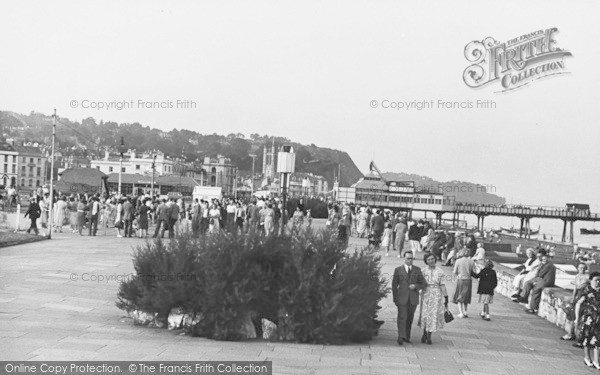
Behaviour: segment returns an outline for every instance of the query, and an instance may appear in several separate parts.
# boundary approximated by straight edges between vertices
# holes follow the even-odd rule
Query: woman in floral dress
[[[426,287],[422,295],[421,314],[421,326],[424,330],[421,342],[431,345],[431,333],[443,328],[445,322],[444,317],[444,313],[448,303],[448,296],[444,281],[444,273],[441,268],[436,267],[436,256],[431,253],[424,253],[424,261],[427,266],[422,271],[424,277],[426,282]]]
[[[589,277],[590,281],[590,285],[585,287],[576,306],[576,321],[580,322],[581,327],[582,343],[584,351],[584,363],[589,367],[594,367],[600,370],[599,356],[600,350],[600,272],[592,272]],[[593,362],[590,358],[590,353],[593,348]]]
[[[357,234],[360,238],[364,238],[366,233],[367,233],[367,227],[368,215],[366,212],[366,207],[361,207],[361,211],[360,212],[357,216]]]

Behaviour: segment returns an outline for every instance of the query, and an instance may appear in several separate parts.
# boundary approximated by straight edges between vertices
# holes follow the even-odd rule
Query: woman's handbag
[[[123,223],[120,219],[119,221],[115,222],[114,227],[118,229],[122,229],[123,227]]]
[[[444,319],[446,323],[449,323],[454,320],[454,317],[452,313],[446,308],[444,314]]]

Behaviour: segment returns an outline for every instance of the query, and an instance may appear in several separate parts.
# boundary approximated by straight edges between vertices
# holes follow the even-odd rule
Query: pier
[[[482,205],[458,202],[452,205],[444,205],[443,209],[438,211],[433,211],[436,215],[436,220],[441,223],[442,215],[448,213],[453,213],[453,222],[458,220],[458,214],[471,214],[477,216],[477,229],[483,230],[485,217],[490,216],[505,216],[516,217],[520,219],[520,224],[519,237],[531,233],[530,221],[532,218],[543,219],[558,219],[563,221],[563,225],[562,242],[574,242],[573,222],[578,221],[588,221],[593,222],[600,221],[600,213],[592,213],[587,209],[576,209],[564,207],[544,207],[540,206],[506,205],[499,206],[489,205]]]
[[[477,228],[483,231],[485,216],[505,216],[516,217],[520,219],[519,237],[530,237],[531,233],[530,220],[534,218],[541,219],[558,219],[563,221],[562,242],[574,242],[574,222],[579,220],[593,222],[600,221],[600,213],[591,213],[589,205],[585,204],[566,203],[564,207],[553,207],[534,205],[498,205],[457,202],[454,196],[444,195],[441,189],[417,188],[415,181],[393,180],[385,178],[373,161],[369,166],[370,172],[350,187],[340,187],[338,183],[334,181],[333,199],[340,202],[407,212],[410,219],[413,211],[434,213],[437,225],[441,225],[443,214],[452,214],[452,226],[456,227],[460,214],[471,214],[477,216]]]

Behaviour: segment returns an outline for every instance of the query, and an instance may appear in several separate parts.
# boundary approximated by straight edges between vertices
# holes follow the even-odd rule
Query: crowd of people
[[[385,247],[387,256],[390,250],[399,250],[398,256],[404,256],[404,264],[395,269],[392,283],[393,299],[398,309],[397,322],[399,345],[410,341],[413,318],[419,304],[419,325],[423,330],[422,343],[431,344],[431,333],[443,328],[448,310],[449,294],[444,283],[444,272],[436,264],[440,258],[443,266],[452,266],[456,285],[452,299],[453,303],[458,305],[458,318],[468,318],[468,308],[472,301],[472,278],[479,279],[477,291],[482,309],[479,316],[486,321],[490,321],[490,308],[498,281],[493,262],[486,258],[483,244],[476,241],[474,236],[437,230],[425,220],[411,221],[406,229],[407,218],[399,214],[388,214],[375,211],[370,213],[364,208],[358,208],[357,223],[352,227],[357,236],[373,238],[376,247],[378,236],[383,226],[381,245]],[[573,345],[584,349],[584,365],[600,369],[599,355],[600,351],[600,271],[588,269],[598,263],[594,254],[577,253],[581,262],[578,267],[578,274],[574,280],[573,303],[569,318],[574,322],[572,331],[560,339],[577,341]],[[539,308],[543,289],[554,286],[556,278],[556,267],[552,261],[554,249],[540,246],[526,250],[527,258],[520,273],[514,279],[514,285],[517,291],[512,297],[513,301],[525,304],[525,313],[536,314]],[[426,266],[423,270],[413,264],[415,253],[425,251],[423,258]],[[408,249],[403,250],[404,235],[410,244]]]
[[[410,220],[404,212],[394,213],[388,210],[372,209],[368,207],[359,207],[348,205],[342,205],[340,209],[337,205],[330,205],[327,222],[327,226],[338,228],[340,238],[346,240],[350,234],[361,238],[368,238],[369,244],[376,248],[382,247],[386,250],[385,255],[389,256],[391,252],[397,252],[396,256],[401,257],[406,250],[414,253],[425,252],[431,252],[447,266],[453,266],[460,250],[466,248],[468,256],[473,258],[481,269],[485,255],[482,245],[477,242],[474,235],[463,232],[451,232],[447,230],[435,230],[434,226],[426,219]],[[405,240],[408,240],[408,246],[405,248]]]
[[[49,193],[31,195],[29,207],[24,216],[31,218],[31,224],[27,232],[39,233],[39,225],[44,236],[51,229],[56,232],[70,231],[82,235],[96,236],[99,227],[111,232],[118,237],[163,237],[168,231],[168,237],[173,239],[181,230],[191,230],[195,236],[221,231],[243,233],[254,231],[267,235],[281,233],[282,229],[288,222],[288,215],[280,199],[253,199],[248,202],[241,199],[226,198],[206,200],[196,199],[186,205],[182,198],[151,197],[147,195],[129,196],[119,196],[115,194],[108,196],[81,194],[57,195],[52,204],[52,228],[48,228],[50,209]],[[306,223],[309,227],[312,221],[310,212],[299,205],[297,209],[291,216],[292,232],[298,233]],[[154,226],[154,232],[149,232],[150,226]]]
[[[490,322],[490,309],[498,279],[491,260],[486,258],[482,243],[478,243],[473,235],[436,229],[428,220],[410,220],[401,212],[397,213],[364,207],[330,204],[326,226],[337,231],[338,240],[347,242],[350,235],[368,239],[371,246],[384,249],[387,257],[391,251],[404,258],[404,264],[395,270],[392,282],[393,299],[398,309],[398,345],[410,341],[414,314],[420,303],[419,325],[423,330],[421,342],[432,345],[431,334],[444,327],[448,311],[449,294],[445,284],[444,271],[437,265],[450,266],[457,282],[451,302],[458,305],[458,318],[468,318],[468,309],[472,299],[472,278],[479,279],[477,291],[482,309],[479,317]],[[114,228],[117,237],[148,237],[150,224],[155,224],[153,237],[163,237],[166,230],[171,239],[181,229],[187,229],[198,235],[220,231],[243,233],[254,231],[265,235],[278,234],[291,221],[290,232],[295,234],[312,225],[311,212],[299,204],[292,213],[288,213],[279,199],[254,199],[250,202],[234,199],[195,200],[186,206],[181,199],[153,198],[146,196],[127,197],[73,194],[58,196],[53,203],[54,225],[53,230],[60,232],[66,229],[76,233],[95,236],[99,227]],[[573,258],[579,260],[578,274],[574,281],[573,304],[570,314],[575,323],[573,330],[561,339],[577,341],[573,345],[584,348],[584,361],[587,366],[600,368],[598,358],[600,346],[600,272],[594,271],[587,274],[590,262],[577,252]],[[513,301],[523,303],[527,313],[535,314],[539,307],[543,288],[555,285],[556,269],[546,248],[526,249],[527,260],[523,263],[523,269],[513,280],[517,291],[512,297]],[[47,227],[50,202],[47,194],[33,195],[25,216],[31,218],[31,229],[36,233],[39,218],[44,231]],[[422,270],[413,264],[414,256],[422,251],[426,267]],[[593,255],[590,263],[596,263]]]

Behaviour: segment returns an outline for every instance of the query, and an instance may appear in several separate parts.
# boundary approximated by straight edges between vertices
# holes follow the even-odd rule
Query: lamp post
[[[287,189],[289,182],[289,175],[295,172],[295,155],[293,147],[289,145],[283,145],[278,153],[277,162],[277,171],[281,173],[282,176],[281,181],[282,192],[283,216],[287,211]],[[285,225],[282,228],[282,235],[285,231]],[[287,216],[283,224],[287,223]]]
[[[154,197],[154,187],[155,169],[156,155],[153,155],[152,170],[151,190],[151,198],[153,201]]]
[[[187,167],[186,165],[182,163],[181,166],[180,175],[179,190],[177,191],[181,192],[182,186],[182,176],[185,176],[187,173]]]
[[[119,148],[120,155],[119,164],[118,186],[118,194],[119,198],[121,196],[122,188],[122,165],[124,150],[125,145],[124,142],[124,138],[125,137],[121,136],[121,142]]]
[[[257,156],[256,154],[251,154],[248,156],[252,157],[253,161],[252,166],[251,187],[251,192],[250,199],[252,199],[254,191],[254,183],[255,165],[255,160]]]
[[[53,224],[53,207],[54,193],[53,195],[54,189],[53,183],[54,173],[54,161],[55,147],[56,113],[56,109],[54,109],[53,120],[52,145],[51,163],[50,182],[49,188],[50,192],[49,205],[48,203],[49,208],[48,221],[48,229],[49,229],[47,237],[51,240],[51,236]]]

